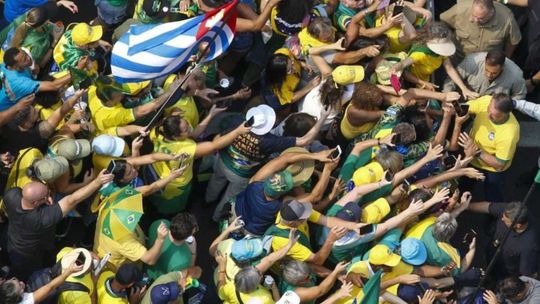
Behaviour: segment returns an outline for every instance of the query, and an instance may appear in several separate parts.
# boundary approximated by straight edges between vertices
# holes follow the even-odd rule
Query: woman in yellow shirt
[[[451,32],[447,25],[441,22],[433,22],[424,35],[420,35],[421,39],[411,47],[408,57],[395,65],[394,66],[391,73],[396,74],[396,72],[409,68],[404,74],[406,80],[420,88],[425,88],[433,91],[439,87],[429,81],[432,74],[443,65],[448,75],[463,92],[464,97],[477,97],[478,94],[469,90],[462,80],[449,58],[455,53],[456,47],[450,38]]]
[[[193,164],[194,160],[211,154],[215,151],[223,148],[231,144],[236,137],[249,132],[250,128],[246,127],[242,124],[232,131],[222,136],[217,136],[213,141],[201,142],[197,143],[191,138],[196,138],[198,134],[202,133],[204,129],[215,115],[220,111],[214,106],[210,111],[209,115],[192,131],[189,123],[177,112],[166,118],[164,120],[160,126],[151,131],[150,137],[154,145],[154,152],[159,152],[171,154],[182,154],[186,156],[182,159],[173,161],[154,163],[145,167],[144,174],[144,178],[147,183],[167,175],[176,168],[183,165],[187,167],[186,172],[166,186],[162,191],[151,196],[150,199],[155,205],[159,213],[167,215],[171,214],[175,214],[184,210],[191,190],[191,182],[193,175]]]
[[[345,139],[349,140],[363,133],[370,131],[371,129],[381,117],[384,112],[380,108],[383,102],[383,92],[376,86],[372,84],[364,82],[360,82],[355,85],[354,92],[351,101],[347,107],[346,107],[344,115],[340,123],[340,129],[341,133]]]

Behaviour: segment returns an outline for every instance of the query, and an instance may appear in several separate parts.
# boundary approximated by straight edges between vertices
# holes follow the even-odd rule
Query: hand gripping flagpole
[[[208,55],[208,51],[225,26],[228,22],[234,10],[238,3],[238,0],[234,0],[233,8],[229,9],[220,21],[222,22],[218,28],[218,30],[214,31],[214,34],[201,53],[203,54],[194,62],[194,68],[189,69],[188,72],[182,80],[181,82],[167,98],[165,102],[161,105],[151,120],[145,127],[145,132],[149,131],[154,124],[158,121],[158,119],[166,107],[168,107],[171,103],[176,101],[182,98],[185,93],[184,85],[191,76],[191,75],[197,68],[201,66],[202,62]]]
[[[539,169],[529,189],[520,205],[518,214],[512,221],[510,228],[508,228],[499,244],[486,269],[482,278],[479,283],[475,288],[473,293],[466,300],[465,304],[470,304],[474,303],[474,301],[480,288],[483,286],[488,275],[492,270],[495,265],[496,261],[501,253],[504,245],[518,220],[522,215],[524,211],[524,207],[527,206],[529,200],[536,187],[536,183],[540,183],[540,156],[538,159],[538,165]]]

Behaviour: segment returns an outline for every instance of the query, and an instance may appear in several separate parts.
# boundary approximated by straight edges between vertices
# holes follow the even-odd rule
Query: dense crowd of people
[[[540,1],[521,0],[461,0],[438,16],[426,7],[426,0],[241,0],[236,6],[236,32],[232,44],[216,59],[204,62],[209,41],[201,42],[182,69],[150,81],[122,83],[111,74],[110,56],[116,41],[133,26],[178,21],[210,12],[229,0],[96,0],[97,16],[90,22],[63,24],[58,11],[81,14],[76,3],[66,0],[4,0],[4,27],[0,33],[0,183],[3,190],[1,206],[0,303],[103,303],[218,303],[236,304],[361,303],[488,303],[540,304],[539,247],[537,230],[524,202],[506,200],[507,176],[520,138],[520,124],[512,112],[519,111],[540,121],[540,107],[535,103],[540,77]],[[474,218],[490,214],[488,224],[457,238],[458,220],[465,210]],[[193,204],[203,204],[215,225],[214,235],[198,235],[200,219],[193,212]],[[216,262],[207,266],[196,257],[206,251]],[[206,249],[196,241],[217,236]],[[211,280],[202,280],[202,272],[213,273]],[[479,234],[489,239],[478,243]]]

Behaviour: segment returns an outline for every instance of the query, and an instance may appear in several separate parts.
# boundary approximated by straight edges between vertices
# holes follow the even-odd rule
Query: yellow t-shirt
[[[269,290],[260,285],[254,292],[247,294],[239,293],[241,299],[243,303],[247,303],[253,301],[256,303],[267,304],[271,304],[275,303]],[[241,304],[237,299],[234,283],[232,282],[228,282],[218,290],[218,294],[221,300],[222,299],[224,304]]]
[[[409,54],[409,58],[413,59],[413,63],[410,68],[411,73],[420,79],[425,81],[429,81],[432,73],[440,67],[445,59],[445,57],[439,56],[432,56],[427,54],[423,52],[416,51]]]
[[[199,123],[200,119],[198,110],[196,104],[195,99],[191,96],[185,96],[180,99],[172,106],[166,108],[165,113],[166,115],[170,115],[175,108],[182,110],[182,116],[189,124],[194,129]]]
[[[288,252],[286,255],[295,260],[304,261],[308,260],[313,253],[309,248],[301,244],[297,241]],[[272,249],[274,252],[279,250],[284,247],[288,244],[288,238],[274,236],[272,239]],[[308,219],[309,222],[315,223],[319,221],[321,213],[313,209],[312,213]],[[309,229],[307,221],[298,227],[299,232],[305,235],[309,240]],[[276,226],[281,229],[290,229],[290,227],[283,225],[278,222],[281,220],[279,212],[276,218]]]
[[[349,104],[346,109],[343,117],[340,123],[340,130],[343,136],[347,139],[352,139],[357,136],[363,133],[365,133],[371,130],[375,124],[375,122],[371,122],[365,123],[359,126],[354,126],[348,121],[347,117],[349,109],[349,108],[353,105]]]
[[[188,138],[176,141],[171,141],[166,139],[154,129],[151,133],[150,137],[154,145],[154,152],[159,152],[167,154],[173,154],[186,153],[190,156],[183,162],[188,165],[188,166],[183,175],[174,180],[166,186],[162,194],[165,198],[171,198],[180,195],[179,191],[175,191],[191,182],[193,175],[193,163],[197,144],[193,140]],[[180,166],[180,161],[160,161],[152,164],[152,167],[161,178],[168,176],[170,172]]]
[[[299,62],[287,48],[281,48],[276,50],[274,54],[281,54],[286,56],[293,61],[293,69],[292,73],[288,73],[283,83],[280,88],[273,88],[272,90],[275,95],[278,99],[281,105],[289,104],[293,102],[292,99],[297,87],[300,82],[301,70],[301,66]]]
[[[58,304],[86,304],[91,302],[91,298],[90,296],[94,291],[94,282],[90,273],[89,272],[79,277],[71,277],[71,276],[66,279],[66,282],[78,283],[84,285],[89,290],[88,292],[82,291],[65,291],[60,294],[58,300]],[[64,247],[57,255],[57,262],[59,262],[64,255],[74,250],[74,248],[68,247]]]
[[[400,34],[402,30],[400,26],[394,26],[388,30],[384,33],[387,38],[389,42],[389,52],[392,53],[398,53],[403,51],[407,51],[411,46],[411,42],[405,43],[400,42],[399,38],[399,34]],[[384,18],[384,15],[380,15],[376,20],[375,23],[375,27],[380,27]]]
[[[127,125],[135,121],[134,110],[125,108],[119,103],[111,107],[104,106],[102,102],[96,94],[96,86],[90,86],[88,93],[88,101],[93,123],[95,124],[97,134],[101,134],[110,128]]]
[[[514,115],[510,113],[509,119],[505,122],[501,124],[496,124],[489,119],[488,108],[492,98],[491,96],[484,96],[474,100],[469,101],[469,112],[476,115],[475,116],[471,132],[471,136],[480,148],[487,153],[493,155],[498,159],[505,162],[503,171],[509,168],[515,153],[520,134],[520,129],[519,124]],[[471,164],[477,168],[493,172],[496,172],[495,168],[488,165],[477,158],[474,158]]]
[[[122,264],[129,261],[134,262],[138,261],[145,254],[147,250],[144,245],[145,237],[141,228],[137,226],[133,233],[117,240],[113,240],[101,233],[101,227],[98,225],[96,229],[94,245],[94,252],[97,252],[98,256],[101,258],[110,252],[111,256],[108,263],[113,270],[117,270]]]
[[[114,278],[115,274],[108,270],[101,273],[98,279],[97,284],[97,303],[118,304],[129,304],[127,297],[120,297],[112,293],[107,287],[107,281]]]
[[[45,108],[42,106],[38,104],[34,105],[34,108],[38,110],[40,119],[43,121],[47,120],[53,113],[55,111],[59,108],[61,107],[62,103],[63,102],[59,101],[53,105],[49,108]],[[62,119],[56,129],[57,130],[61,129],[64,125],[65,123],[65,119]]]
[[[10,171],[6,185],[6,189],[9,189],[13,187],[19,187],[23,188],[24,186],[32,181],[32,179],[28,177],[26,173],[28,168],[32,165],[35,160],[43,158],[43,154],[39,150],[35,148],[27,148],[19,151],[17,158],[15,161],[13,166]]]

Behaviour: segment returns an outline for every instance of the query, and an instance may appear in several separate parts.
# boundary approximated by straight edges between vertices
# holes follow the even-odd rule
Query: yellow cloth
[[[199,123],[200,119],[198,110],[194,98],[191,96],[185,96],[180,99],[172,106],[166,108],[165,113],[166,115],[170,115],[176,107],[182,111],[182,116],[189,124],[194,129]]]
[[[343,117],[340,123],[340,129],[342,134],[345,138],[349,140],[363,133],[365,133],[371,130],[375,124],[375,122],[371,122],[365,123],[359,126],[354,126],[348,121],[347,117],[349,109],[349,108],[353,105],[349,104],[346,109]]]
[[[232,246],[236,240],[232,239],[226,239],[218,244],[217,251],[223,254],[224,258],[225,256],[227,260],[226,267],[226,279],[227,281],[231,281],[235,278],[234,277],[241,269],[232,259],[230,254],[232,250]],[[218,270],[216,267],[216,275]],[[217,280],[217,275],[216,278]]]
[[[109,279],[113,279],[115,274],[108,270],[101,273],[98,279],[97,284],[97,303],[118,304],[129,304],[128,299],[126,298],[119,297],[109,292],[106,287],[106,283]]]
[[[393,267],[391,271],[387,273],[383,273],[381,279],[381,283],[398,277],[402,275],[410,274],[414,271],[414,267],[400,260],[399,264]],[[361,260],[363,261],[358,261],[351,265],[348,271],[349,274],[351,272],[359,274],[364,278],[368,279],[371,277],[370,272],[370,267],[367,260]],[[398,284],[397,284],[391,286],[386,290],[393,294],[397,295]]]
[[[430,77],[434,71],[438,69],[443,63],[446,57],[438,56],[434,56],[426,54],[422,52],[416,51],[409,54],[409,58],[413,59],[413,63],[410,68],[411,73],[420,79],[426,81],[430,81]]]
[[[79,277],[68,277],[65,282],[79,283],[83,285],[88,288],[89,292],[79,291],[65,291],[60,294],[58,300],[58,304],[86,304],[91,302],[91,299],[90,295],[94,292],[94,288],[95,288],[91,273],[87,271],[87,273]],[[57,255],[57,262],[59,262],[64,255],[74,250],[74,248],[68,247],[64,247]]]
[[[100,134],[104,133],[107,129],[127,125],[135,121],[134,110],[125,108],[119,103],[111,107],[105,106],[96,94],[96,86],[90,86],[88,93],[89,107],[92,117],[92,121],[96,128],[96,133]]]
[[[253,303],[270,304],[275,303],[269,290],[260,285],[255,291],[248,294],[239,293],[241,299],[243,303],[247,303],[253,301]],[[237,300],[234,282],[228,282],[218,290],[218,294],[220,298],[224,304],[239,304],[241,303]]]
[[[34,107],[35,108],[39,111],[39,116],[40,120],[44,121],[48,119],[53,113],[55,111],[62,106],[62,101],[59,101],[53,105],[49,108],[45,108],[39,104],[35,104]],[[65,119],[62,119],[56,129],[57,130],[61,129],[64,125],[65,123]]]
[[[365,206],[362,211],[361,220],[362,223],[374,224],[379,223],[389,214],[390,210],[390,206],[388,202],[385,198],[379,198],[371,203]]]
[[[303,55],[306,56],[309,54],[309,49],[314,47],[318,47],[326,45],[330,44],[329,43],[323,42],[314,37],[309,34],[307,27],[306,27],[299,32],[298,37],[302,52]]]
[[[124,262],[137,262],[147,251],[144,245],[145,241],[145,237],[141,228],[137,226],[133,233],[117,240],[114,240],[100,233],[101,227],[97,225],[94,242],[94,252],[97,252],[98,256],[101,258],[109,252],[111,253],[111,257],[107,263],[116,271]],[[109,303],[107,302],[98,302],[101,303]]]
[[[295,59],[293,55],[287,48],[281,48],[276,50],[274,54],[279,54],[286,55],[289,59],[293,61],[293,72],[288,74],[287,75],[284,82],[280,88],[272,88],[273,92],[279,100],[280,104],[283,105],[288,104],[293,102],[292,99],[295,91],[300,81],[301,73],[301,66],[298,60]]]
[[[509,118],[505,123],[499,124],[495,124],[489,119],[488,108],[492,98],[491,96],[484,96],[475,100],[469,101],[469,112],[475,116],[471,132],[471,136],[480,148],[489,154],[494,155],[498,159],[506,162],[503,171],[508,169],[512,162],[520,135],[520,130],[519,123],[511,112]],[[492,172],[496,172],[495,168],[488,165],[477,158],[474,158],[471,164],[475,167]]]
[[[410,228],[405,234],[406,238],[414,238],[419,240],[421,239],[424,232],[427,228],[435,223],[437,218],[432,216],[425,219],[417,223]]]
[[[184,172],[184,174],[174,180],[165,187],[161,195],[167,199],[172,198],[181,194],[180,188],[190,183],[193,177],[193,163],[197,144],[193,140],[188,138],[176,141],[170,141],[166,139],[154,129],[150,134],[150,138],[154,145],[154,152],[159,152],[167,154],[173,154],[186,153],[190,156],[183,162],[189,166]],[[152,167],[161,178],[168,176],[170,172],[180,166],[180,161],[160,161],[152,164]]]
[[[8,179],[6,185],[6,189],[9,189],[13,187],[23,187],[32,181],[26,174],[27,170],[33,163],[37,159],[43,158],[43,154],[37,149],[33,148],[21,149],[9,174]]]
[[[286,255],[295,260],[304,261],[308,260],[313,253],[310,249],[303,245],[298,242],[296,242],[288,252]],[[288,238],[281,237],[277,236],[273,236],[272,241],[272,248],[274,252],[284,247],[288,244]],[[307,221],[314,223],[318,222],[322,214],[314,209]],[[307,222],[305,222],[298,227],[299,232],[305,234],[309,240],[309,228]],[[290,229],[290,227],[280,224],[279,225],[280,217],[279,212],[276,218],[276,226],[281,229]]]

